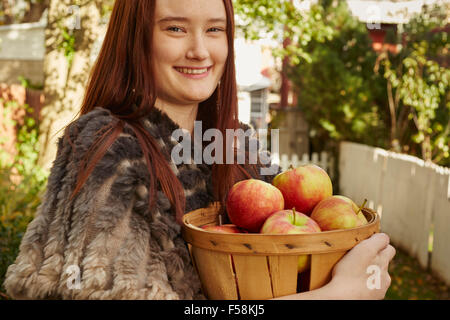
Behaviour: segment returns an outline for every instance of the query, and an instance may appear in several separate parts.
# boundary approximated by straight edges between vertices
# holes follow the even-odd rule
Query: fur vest
[[[164,299],[203,299],[200,281],[192,264],[187,246],[181,236],[181,228],[176,222],[174,209],[158,184],[157,201],[152,211],[148,207],[148,189],[150,178],[143,155],[134,132],[126,124],[123,132],[98,163],[80,192],[73,200],[69,199],[77,179],[77,172],[84,155],[98,136],[97,130],[115,119],[107,109],[96,108],[67,127],[72,144],[59,138],[57,155],[52,167],[46,191],[34,219],[29,225],[20,245],[20,251],[14,263],[8,268],[4,285],[9,295],[15,299],[137,299],[141,300]],[[174,164],[169,157],[171,168],[183,185],[186,198],[186,212],[210,205],[214,201],[211,178],[211,166],[204,164]],[[164,113],[154,108],[143,122],[149,132],[169,155],[176,142],[172,137],[172,132],[180,127]],[[274,176],[257,177],[269,182]]]

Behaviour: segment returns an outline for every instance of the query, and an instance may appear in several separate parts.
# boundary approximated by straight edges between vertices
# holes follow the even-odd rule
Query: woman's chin
[[[190,102],[200,103],[204,101],[205,101],[212,96],[213,92],[209,92],[211,93],[206,93],[192,94],[186,95],[186,101],[192,101]]]

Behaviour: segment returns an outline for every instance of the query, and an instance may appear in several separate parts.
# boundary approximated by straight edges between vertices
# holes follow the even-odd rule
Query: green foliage
[[[385,133],[386,128],[382,110],[384,91],[382,79],[373,72],[377,57],[376,53],[371,49],[371,42],[364,24],[352,17],[345,2],[340,2],[337,6],[329,5],[324,9],[324,19],[330,22],[330,26],[333,30],[332,38],[326,41],[311,41],[306,49],[311,58],[311,63],[302,63],[292,68],[290,72],[290,78],[297,89],[299,105],[303,112],[310,126],[312,143],[320,149],[335,141],[348,140],[383,147],[387,138]]]
[[[60,30],[62,39],[58,47],[58,49],[63,50],[69,66],[69,70],[72,64],[75,53],[76,52],[75,45],[76,40],[74,34],[73,30],[69,29],[68,27],[64,27],[60,26]]]
[[[13,263],[18,253],[20,243],[28,225],[34,217],[35,212],[40,202],[40,190],[43,190],[44,183],[38,178],[33,175],[22,176],[19,185],[12,181],[11,176],[15,176],[16,172],[13,168],[0,168],[0,291],[8,266]]]
[[[101,14],[104,19],[109,19],[111,13],[113,9],[115,0],[106,0],[101,2]]]
[[[252,40],[269,37],[282,43],[284,39],[289,38],[291,43],[284,48],[281,45],[274,50],[274,55],[281,58],[289,57],[292,64],[297,65],[303,60],[310,61],[311,59],[305,48],[312,40],[323,41],[330,38],[333,31],[324,18],[323,13],[323,8],[320,6],[314,6],[309,13],[303,12],[288,0],[233,0],[235,11],[238,17],[237,22],[237,26],[247,39],[252,39]]]
[[[311,128],[311,142],[322,149],[329,144],[336,146],[339,141],[348,140],[408,153],[445,166],[450,166],[450,119],[448,54],[450,47],[447,31],[438,31],[447,25],[450,4],[445,3],[438,7],[428,7],[404,26],[400,25],[397,32],[388,31],[386,38],[389,43],[397,43],[400,53],[393,54],[387,51],[379,55],[374,52],[365,25],[351,15],[345,1],[321,0],[307,12],[300,10],[290,0],[234,0],[235,10],[238,16],[238,27],[248,39],[267,37],[277,40],[280,44],[274,52],[275,56],[289,59],[291,66],[290,78],[298,91],[299,104]],[[290,40],[284,48],[281,44],[286,38]]]
[[[13,161],[9,160],[11,155],[6,154],[6,150],[0,149],[0,288],[3,283],[4,277],[8,266],[13,263],[18,253],[19,245],[29,223],[33,219],[35,211],[40,203],[40,197],[45,187],[48,175],[47,173],[37,166],[38,149],[37,138],[38,133],[35,121],[29,117],[25,117],[23,125],[18,125],[13,122],[10,124],[16,124],[18,128],[16,145],[17,153]],[[13,109],[20,108],[25,108],[29,112],[33,111],[26,105],[22,106],[13,100],[5,104],[4,115],[12,114]],[[9,137],[0,136],[0,140],[3,141]]]
[[[17,153],[11,163],[7,161],[8,155],[6,151],[2,149],[0,151],[0,169],[16,170],[18,175],[23,176],[28,176],[32,175],[36,177],[38,181],[43,181],[46,179],[46,175],[43,170],[37,167],[37,162],[39,150],[38,145],[38,126],[33,118],[28,115],[34,111],[27,104],[21,105],[14,101],[9,101],[5,103],[5,107],[3,111],[4,121],[9,121],[9,125],[15,125],[17,130],[17,140],[16,147]],[[23,121],[23,124],[19,124],[15,121],[11,120],[11,115],[15,109],[23,109],[26,111],[26,115]],[[9,139],[10,138],[0,135],[0,141]]]
[[[345,2],[329,1],[320,1],[318,5],[311,7],[311,16],[318,14],[332,32],[325,37],[306,37],[306,42],[293,41],[297,45],[301,44],[301,59],[293,59],[287,51],[282,53],[294,62],[289,75],[297,90],[299,104],[311,128],[311,142],[322,150],[327,144],[336,146],[339,141],[348,140],[408,153],[442,165],[450,165],[450,103],[448,103],[450,71],[448,67],[448,54],[450,47],[447,32],[441,30],[446,26],[448,7],[428,8],[405,25],[399,27],[398,33],[388,31],[389,42],[397,42],[400,52],[395,54],[388,51],[378,54],[371,49],[371,40],[364,24],[352,17]],[[303,35],[295,35],[298,29],[293,28],[292,39],[301,39]],[[276,24],[269,23],[269,30]]]
[[[21,83],[21,84],[24,88],[28,88],[34,90],[43,90],[44,88],[43,84],[40,84],[32,83],[31,80],[23,76],[19,76],[18,79]]]
[[[434,7],[426,9],[422,14],[417,16],[404,26],[404,36],[401,52],[396,56],[385,52],[381,60],[384,67],[383,75],[387,82],[387,88],[391,97],[390,102],[391,116],[394,120],[390,139],[413,150],[415,145],[420,145],[416,155],[426,160],[430,160],[441,165],[450,165],[450,104],[449,100],[450,84],[450,70],[448,66],[448,54],[450,47],[448,40],[448,33],[444,29],[447,19],[446,15],[449,11],[450,3],[443,7]],[[402,132],[404,126],[399,118],[401,113],[409,115],[405,121],[410,121],[415,129],[411,132]]]

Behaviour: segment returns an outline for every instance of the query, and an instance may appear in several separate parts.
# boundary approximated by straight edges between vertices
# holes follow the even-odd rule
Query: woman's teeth
[[[182,73],[189,74],[202,74],[207,72],[208,70],[207,68],[201,69],[194,69],[180,68],[176,68],[176,70]]]

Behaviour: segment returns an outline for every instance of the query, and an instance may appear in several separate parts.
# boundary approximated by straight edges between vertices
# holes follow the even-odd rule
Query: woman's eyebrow
[[[175,21],[180,22],[189,22],[190,20],[190,19],[186,17],[176,16],[168,16],[158,20],[158,23],[162,23]],[[208,23],[225,23],[228,21],[224,18],[212,18],[207,20]]]

